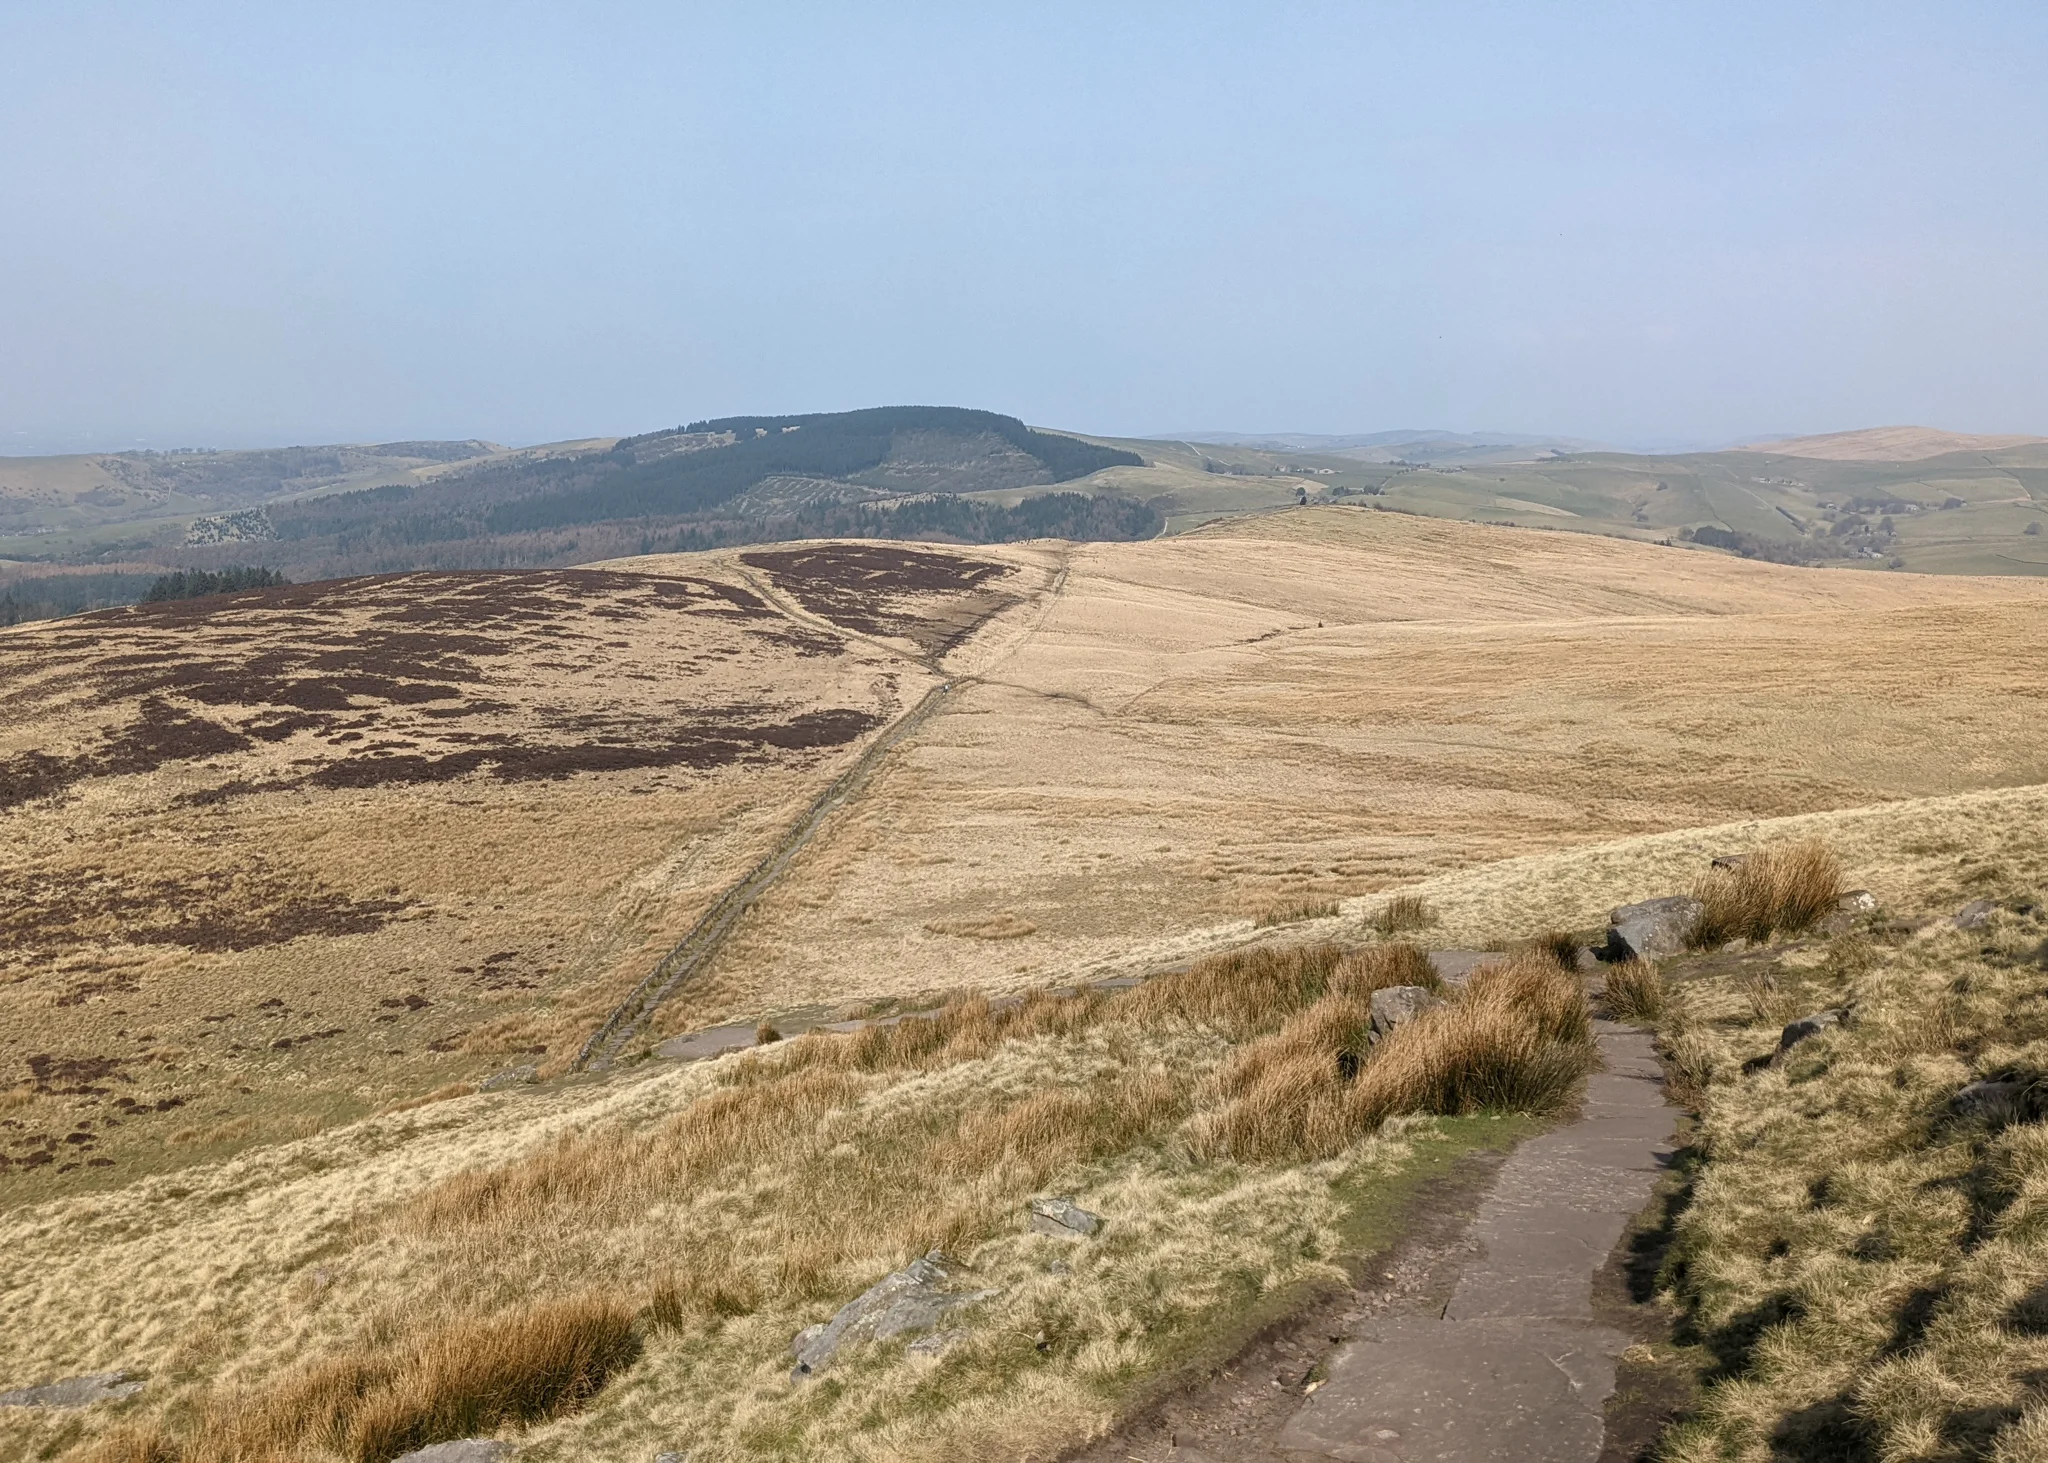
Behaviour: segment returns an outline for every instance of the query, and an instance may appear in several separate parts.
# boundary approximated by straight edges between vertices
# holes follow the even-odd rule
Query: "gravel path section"
[[[1678,1110],[1664,1104],[1659,1066],[1647,1033],[1601,1021],[1595,1031],[1606,1069],[1591,1076],[1581,1119],[1524,1144],[1505,1162],[1469,1233],[1477,1248],[1439,1315],[1385,1314],[1366,1321],[1333,1360],[1327,1382],[1308,1397],[1275,1440],[1280,1455],[1352,1463],[1594,1463],[1602,1451],[1604,1406],[1613,1391],[1616,1359],[1633,1338],[1594,1322],[1592,1282],[1671,1157]]]

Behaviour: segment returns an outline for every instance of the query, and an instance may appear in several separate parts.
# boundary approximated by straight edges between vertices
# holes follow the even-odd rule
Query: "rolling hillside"
[[[857,537],[989,544],[1043,538],[1109,542],[1183,533],[1218,519],[1320,502],[1669,543],[1786,564],[1933,573],[2048,575],[2048,439],[1964,437],[1923,428],[1882,428],[1711,453],[1649,455],[1597,450],[1564,440],[1410,431],[1350,437],[1193,435],[1175,440],[1089,438],[1028,428],[1012,416],[950,408],[881,408],[856,412],[699,421],[634,437],[595,439],[508,451],[478,442],[0,461],[0,624],[132,602],[164,571],[262,565],[299,580],[420,569],[564,567],[624,556],[803,538]]]

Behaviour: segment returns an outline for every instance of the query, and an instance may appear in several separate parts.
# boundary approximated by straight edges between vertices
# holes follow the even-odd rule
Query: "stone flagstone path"
[[[1505,1162],[1470,1231],[1483,1253],[1464,1269],[1441,1316],[1389,1315],[1371,1319],[1333,1361],[1328,1381],[1305,1401],[1276,1442],[1289,1453],[1362,1463],[1594,1463],[1603,1448],[1603,1408],[1614,1387],[1616,1359],[1632,1338],[1594,1322],[1591,1284],[1671,1157],[1678,1110],[1664,1104],[1659,1066],[1648,1033],[1599,1021],[1595,1033],[1606,1068],[1589,1078],[1583,1116],[1573,1124],[1525,1143]]]

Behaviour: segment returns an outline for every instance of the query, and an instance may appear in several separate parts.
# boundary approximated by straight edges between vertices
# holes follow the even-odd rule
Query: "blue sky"
[[[0,452],[477,436],[515,443],[644,430],[697,416],[923,402],[980,406],[1087,431],[1496,429],[1672,446],[1893,422],[2048,433],[2048,5],[1981,4],[772,5],[586,4],[110,5],[13,0],[0,10]]]

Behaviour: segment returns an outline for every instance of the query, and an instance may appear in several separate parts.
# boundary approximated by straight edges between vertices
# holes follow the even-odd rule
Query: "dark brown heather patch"
[[[831,544],[797,549],[752,551],[740,555],[741,562],[763,571],[808,610],[843,627],[863,633],[888,636],[914,636],[931,616],[913,603],[908,607],[890,602],[908,597],[954,597],[967,595],[1013,572],[1010,566],[991,561],[878,544]]]
[[[59,792],[88,777],[149,772],[169,761],[197,759],[240,750],[252,745],[249,738],[206,719],[183,711],[157,696],[143,699],[138,719],[120,730],[103,734],[104,745],[97,751],[66,758],[30,751],[0,762],[0,809]]]
[[[508,734],[474,733],[465,738],[471,745],[446,755],[390,754],[366,755],[327,765],[304,780],[322,788],[365,788],[390,784],[445,782],[484,770],[501,782],[560,780],[579,773],[688,767],[702,770],[732,763],[768,750],[807,750],[843,746],[878,726],[879,716],[847,707],[801,713],[785,721],[741,719],[773,714],[773,707],[736,707],[693,727],[669,728],[665,735],[637,741],[611,736],[585,743],[530,741]]]
[[[21,950],[103,943],[176,946],[202,952],[237,951],[282,943],[306,935],[335,936],[373,932],[409,906],[393,899],[357,900],[308,880],[288,878],[256,864],[180,877],[143,878],[90,869],[36,878],[0,909],[0,946]]]

